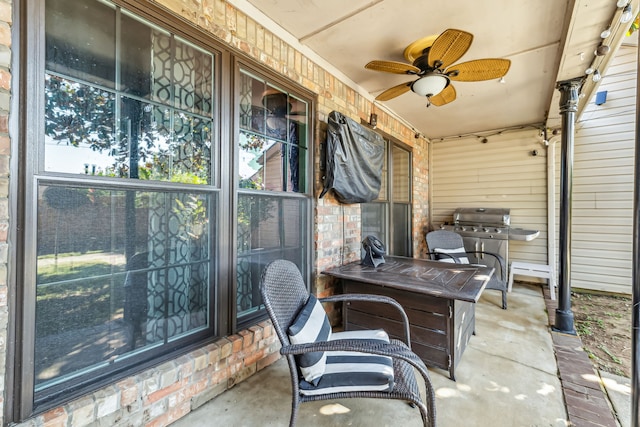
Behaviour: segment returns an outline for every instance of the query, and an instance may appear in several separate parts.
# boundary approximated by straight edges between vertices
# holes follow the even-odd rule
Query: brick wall
[[[177,359],[130,377],[24,422],[20,426],[97,426],[130,425],[165,426],[279,359],[277,338],[269,322],[262,323],[189,353]],[[414,176],[413,188],[414,206],[414,254],[420,254],[427,222],[428,156],[427,140],[414,137],[414,131],[374,105],[366,98],[260,25],[222,0],[157,0],[155,2],[286,77],[317,94],[316,129],[314,148],[315,160],[314,194],[318,196],[322,187],[321,171],[319,165],[321,143],[325,140],[327,115],[335,109],[357,121],[366,120],[373,111],[378,115],[378,128],[413,148]],[[357,259],[360,253],[360,205],[340,205],[330,193],[322,199],[316,199],[314,230],[315,257],[313,290],[320,296],[328,296],[340,291],[332,280],[319,274],[324,269]],[[10,76],[9,72],[11,8],[11,0],[0,0],[0,357],[5,358],[7,330],[6,258],[8,213],[7,191],[9,146],[7,120]],[[340,322],[340,314],[332,307],[326,307],[334,324]],[[4,374],[5,360],[0,365]]]
[[[17,426],[31,427],[40,426],[48,427],[97,425],[106,427],[118,425],[158,427],[167,425],[190,412],[216,396],[276,361],[279,357],[279,343],[270,322],[266,321],[237,334],[230,336],[149,370],[128,378],[57,408],[53,409]]]

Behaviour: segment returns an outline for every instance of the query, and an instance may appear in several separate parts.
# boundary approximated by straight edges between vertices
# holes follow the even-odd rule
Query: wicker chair
[[[444,230],[435,230],[426,234],[426,240],[429,251],[430,259],[435,260],[465,264],[469,263],[467,255],[472,254],[477,257],[486,255],[495,259],[500,267],[492,276],[486,287],[488,289],[500,290],[502,293],[502,308],[507,310],[507,279],[506,264],[502,256],[493,252],[471,251],[464,250],[464,242],[462,236],[452,231]]]
[[[265,306],[282,346],[280,353],[286,357],[290,370],[292,389],[292,406],[290,418],[290,426],[295,426],[299,404],[304,402],[333,399],[354,398],[378,398],[403,400],[418,408],[425,426],[435,426],[435,395],[427,369],[422,360],[412,352],[408,345],[399,340],[391,339],[385,342],[367,338],[367,331],[332,332],[329,340],[311,342],[304,344],[292,344],[290,339],[291,327],[304,309],[308,302],[316,298],[308,292],[297,266],[290,261],[276,260],[267,265],[263,273],[260,287]],[[328,368],[331,356],[338,358],[336,351],[343,352],[355,352],[349,354],[389,359],[389,371],[393,371],[393,378],[388,391],[360,390],[351,385],[349,391],[338,391],[326,388],[321,378],[312,394],[304,393],[310,389],[302,373],[299,356],[326,351]],[[346,294],[334,296],[315,301],[330,302],[354,300],[387,303],[396,307],[405,323],[406,342],[410,344],[408,320],[403,308],[392,298],[374,295]],[[426,394],[424,403],[421,397],[416,372],[420,372],[425,384]],[[343,374],[348,376],[358,369],[352,369]],[[357,375],[365,377],[370,373],[364,372]],[[363,335],[358,338],[353,335]],[[324,310],[320,310],[325,317]]]

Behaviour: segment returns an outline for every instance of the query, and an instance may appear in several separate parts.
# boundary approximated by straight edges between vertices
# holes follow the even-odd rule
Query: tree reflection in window
[[[46,171],[199,184],[211,183],[213,119],[213,99],[214,55],[129,15],[114,15],[110,6],[93,2],[88,8],[78,8],[68,0],[52,0],[48,13],[45,85],[45,140],[44,163]],[[116,19],[120,19],[120,36],[110,43],[104,38],[112,35]],[[70,24],[77,21],[91,24],[76,26]]]

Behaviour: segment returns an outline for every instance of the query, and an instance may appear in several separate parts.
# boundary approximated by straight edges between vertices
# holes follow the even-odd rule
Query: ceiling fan
[[[429,105],[441,106],[456,100],[456,91],[451,81],[465,81],[470,82],[501,78],[508,72],[511,61],[506,59],[490,58],[474,60],[452,65],[467,52],[473,40],[473,34],[461,30],[453,29],[448,29],[439,35],[433,35],[419,39],[407,46],[404,51],[404,56],[410,63],[392,61],[374,60],[364,66],[368,69],[398,74],[416,75],[418,79],[394,86],[382,92],[375,99],[379,101],[387,101],[411,90],[419,95],[428,97]]]

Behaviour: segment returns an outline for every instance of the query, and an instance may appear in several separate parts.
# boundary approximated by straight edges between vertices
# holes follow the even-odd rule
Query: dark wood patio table
[[[385,295],[394,298],[404,307],[410,322],[411,344],[413,351],[421,357],[427,365],[447,370],[451,379],[455,381],[455,369],[475,328],[475,305],[495,269],[487,267],[455,264],[403,257],[387,256],[384,264],[374,267],[363,265],[358,261],[326,270],[321,273],[341,279],[345,293],[359,293]],[[402,339],[403,332],[401,319],[395,310],[380,304],[365,302],[352,302],[343,307],[343,323],[346,330],[381,328],[386,330],[391,336]]]

